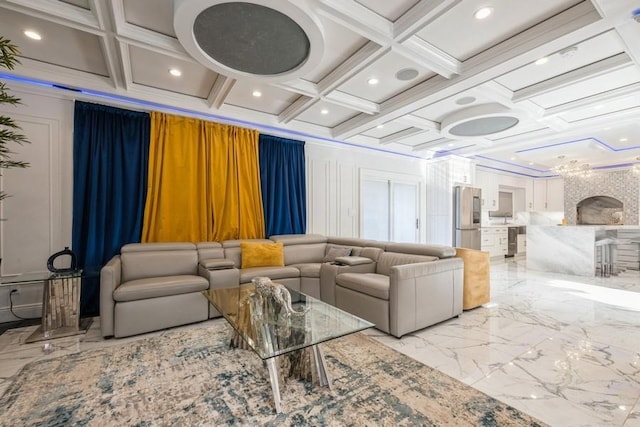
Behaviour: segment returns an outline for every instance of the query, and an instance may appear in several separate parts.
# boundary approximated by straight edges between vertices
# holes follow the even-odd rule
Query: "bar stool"
[[[600,275],[606,277],[610,277],[610,275],[618,273],[614,259],[614,251],[618,245],[627,245],[635,242],[629,239],[621,239],[610,237],[600,239],[595,241],[595,246],[600,248]]]
[[[596,263],[596,274],[598,267],[600,268],[600,276],[607,277],[610,275],[611,261],[611,245],[615,239],[612,238],[603,238],[595,241],[595,247],[599,249],[600,255],[599,262]]]

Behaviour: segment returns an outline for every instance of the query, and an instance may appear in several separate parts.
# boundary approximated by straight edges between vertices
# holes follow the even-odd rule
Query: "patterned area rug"
[[[27,364],[0,399],[0,426],[27,425],[138,425],[330,425],[537,426],[541,423],[521,412],[385,346],[362,334],[348,336],[323,344],[334,390],[313,386],[302,380],[288,380],[282,391],[283,414],[275,414],[267,371],[252,351],[228,348],[231,328],[221,322],[210,327],[172,332],[162,336]]]

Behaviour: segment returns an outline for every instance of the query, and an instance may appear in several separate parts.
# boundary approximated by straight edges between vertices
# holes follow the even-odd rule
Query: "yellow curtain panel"
[[[151,112],[151,134],[148,187],[142,237],[142,242],[183,241],[197,242],[202,241],[254,238],[263,238],[265,231],[260,182],[257,131],[195,119]]]

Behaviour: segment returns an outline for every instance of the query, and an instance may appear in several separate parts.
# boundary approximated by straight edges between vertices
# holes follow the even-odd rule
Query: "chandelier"
[[[585,178],[590,176],[592,172],[592,168],[590,164],[586,163],[581,163],[576,160],[571,160],[569,161],[560,163],[552,168],[552,171],[557,174],[564,177],[578,177]],[[560,161],[564,160],[564,156],[557,156]]]

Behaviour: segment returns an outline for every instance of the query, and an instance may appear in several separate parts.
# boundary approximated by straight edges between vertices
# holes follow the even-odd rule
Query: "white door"
[[[362,238],[385,241],[389,240],[389,219],[390,215],[389,208],[389,181],[385,180],[381,180],[365,179],[362,185],[362,203],[361,216],[362,220],[361,233]]]
[[[419,187],[417,183],[405,183],[373,178],[366,178],[362,180],[361,207],[361,238],[385,241],[408,242],[414,243],[418,241],[419,195]]]
[[[391,182],[391,189],[392,199],[391,203],[392,225],[390,238],[389,240],[397,242],[405,242],[414,243],[418,241],[418,220],[419,216],[418,205],[418,184],[396,183]]]

